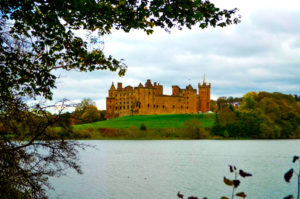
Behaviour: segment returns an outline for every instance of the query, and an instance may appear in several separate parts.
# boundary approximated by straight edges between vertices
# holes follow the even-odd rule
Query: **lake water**
[[[245,191],[249,199],[278,199],[293,193],[296,197],[297,182],[295,175],[289,184],[284,181],[283,174],[292,167],[299,169],[299,164],[292,164],[293,155],[300,155],[300,140],[252,141],[196,140],[185,141],[181,140],[145,141],[103,141],[82,141],[96,146],[80,152],[84,175],[79,175],[70,170],[67,176],[49,179],[56,191],[49,191],[50,198],[75,199],[160,199],[176,198],[178,190],[186,196],[208,197],[208,199],[215,199],[224,196],[231,196],[232,188],[223,183],[223,177],[234,178],[233,174],[229,172],[229,163],[254,175],[252,177],[241,179],[241,184],[235,192]]]

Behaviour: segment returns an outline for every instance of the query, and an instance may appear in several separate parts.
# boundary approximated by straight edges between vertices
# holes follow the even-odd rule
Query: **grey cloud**
[[[300,12],[288,12],[276,10],[267,9],[254,12],[249,19],[242,23],[229,29],[213,29],[176,32],[169,34],[161,31],[149,37],[136,32],[132,34],[119,33],[110,35],[105,40],[105,46],[104,50],[106,54],[111,54],[119,59],[123,58],[128,66],[128,70],[125,76],[120,78],[115,72],[101,71],[88,73],[58,71],[54,74],[62,74],[57,85],[58,89],[54,90],[54,98],[61,98],[65,97],[79,101],[85,97],[90,97],[97,102],[104,103],[107,92],[113,82],[121,82],[125,85],[138,85],[139,81],[144,84],[147,78],[162,84],[166,93],[170,93],[172,84],[184,87],[189,83],[195,88],[202,79],[204,73],[212,85],[212,96],[240,96],[250,91],[262,91],[290,93],[299,94],[300,88],[300,34]],[[103,104],[97,105],[105,108]]]
[[[299,10],[295,11],[287,11],[276,9],[261,9],[259,10],[254,12],[252,18],[251,16],[252,22],[257,28],[265,30],[273,34],[283,34],[281,33],[288,34],[295,34],[299,33],[300,29],[300,22],[299,20],[300,16],[300,12]]]

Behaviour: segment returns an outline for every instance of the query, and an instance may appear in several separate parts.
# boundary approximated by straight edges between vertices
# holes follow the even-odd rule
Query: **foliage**
[[[235,193],[236,189],[240,186],[241,182],[238,178],[239,176],[243,178],[250,177],[253,175],[249,173],[248,173],[241,169],[239,170],[233,165],[229,165],[229,167],[230,173],[234,174],[234,179],[229,179],[224,176],[223,179],[224,184],[228,186],[232,187],[232,192],[231,199],[234,199],[235,197],[236,196],[241,198],[245,198],[248,196],[243,192],[241,192]],[[177,193],[177,197],[183,199],[184,197],[184,195],[179,192]],[[198,199],[198,197],[192,196],[191,196],[187,198],[190,199]],[[220,199],[229,199],[229,197],[223,196],[222,195]],[[202,198],[205,199],[207,199],[207,197]]]
[[[88,98],[84,98],[80,103],[76,105],[75,112],[76,114],[80,116],[81,115],[85,112],[86,108],[90,106],[96,106],[96,104],[92,99]]]
[[[186,137],[188,137],[194,139],[201,139],[206,138],[210,135],[209,134],[203,127],[203,124],[197,119],[191,119],[193,120],[188,120],[184,122],[183,130],[184,130]]]
[[[109,0],[101,1],[65,1],[55,0],[47,2],[38,0],[28,0],[24,1],[1,1],[0,8],[1,37],[0,42],[2,47],[0,52],[1,60],[6,60],[1,65],[3,68],[0,73],[0,77],[7,77],[1,81],[2,92],[10,96],[12,89],[23,95],[28,94],[32,96],[37,95],[42,95],[50,99],[52,95],[51,89],[55,87],[56,76],[51,74],[51,70],[60,68],[66,70],[76,69],[83,71],[103,70],[108,69],[112,71],[119,71],[119,75],[123,75],[127,67],[123,62],[115,59],[111,56],[105,56],[103,51],[99,48],[94,49],[89,47],[97,38],[106,34],[110,34],[113,29],[121,29],[127,32],[133,29],[140,29],[149,34],[153,32],[155,27],[159,27],[169,31],[170,28],[176,27],[180,29],[184,27],[190,28],[194,25],[198,24],[200,28],[214,27],[218,26],[223,27],[240,21],[238,17],[233,17],[238,9],[226,10],[221,10],[212,3],[208,1],[193,0],[179,1],[170,1],[168,2],[156,0],[152,1],[145,0],[139,1],[113,1]],[[82,38],[75,35],[74,30],[81,29],[98,33],[98,35],[90,41],[86,41]]]
[[[297,175],[296,176],[298,180],[297,183],[297,187],[298,191],[297,198],[295,199],[299,199],[300,197],[300,165],[299,156],[294,156],[292,162],[294,163],[298,162],[299,164],[298,172],[293,168],[292,168],[284,174],[284,180],[288,183],[290,183],[291,178],[292,180],[293,175]],[[288,199],[290,198],[293,198],[293,195],[289,195],[289,196],[284,197]]]
[[[140,126],[140,130],[144,131],[148,129],[147,128],[145,124],[143,122]]]
[[[246,198],[247,195],[243,192],[234,193],[239,186],[241,182],[238,178],[238,176],[242,177],[243,178],[250,177],[253,175],[251,174],[246,172],[240,169],[238,172],[238,170],[235,166],[231,165],[229,165],[229,168],[230,172],[234,174],[234,178],[233,180],[227,179],[225,176],[223,179],[224,184],[229,185],[227,186],[232,186],[232,192],[231,199],[232,199],[236,196],[243,198]],[[224,196],[222,196],[221,199],[229,199],[228,197]]]
[[[23,100],[11,99],[0,105],[5,105],[5,111],[1,112],[0,151],[0,198],[8,199],[13,198],[46,198],[44,186],[51,188],[47,181],[47,176],[59,176],[64,174],[63,170],[67,168],[72,168],[81,173],[80,167],[77,163],[77,148],[85,146],[77,142],[65,141],[65,138],[70,130],[69,127],[60,114],[52,115],[45,111],[43,107],[35,106],[33,110],[21,101]],[[59,134],[53,130],[58,123],[62,127]],[[61,103],[59,107],[65,107]]]
[[[83,123],[88,123],[98,121],[100,118],[100,112],[99,112],[97,107],[92,105],[88,106],[87,106],[83,113],[79,116],[79,120]]]
[[[241,104],[239,108],[235,108],[228,103],[222,98],[218,101],[224,102],[216,116],[215,124],[212,128],[212,133],[215,135],[219,135],[224,136],[224,131],[227,131],[230,137],[237,137],[260,138],[266,139],[275,138],[294,138],[298,137],[298,129],[300,125],[300,108],[297,104],[293,96],[281,94],[282,93],[253,92],[245,94],[241,101]]]

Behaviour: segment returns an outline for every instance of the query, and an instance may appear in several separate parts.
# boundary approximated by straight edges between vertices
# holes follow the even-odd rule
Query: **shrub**
[[[92,136],[92,134],[89,130],[85,129],[83,130],[75,130],[72,135],[73,135],[72,138],[79,139],[84,139],[91,138]]]
[[[147,128],[145,124],[143,122],[140,126],[140,130],[144,131],[148,129]]]

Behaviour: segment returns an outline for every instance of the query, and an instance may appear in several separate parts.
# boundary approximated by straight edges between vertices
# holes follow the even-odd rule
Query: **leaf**
[[[231,165],[229,165],[230,171],[231,173],[235,172],[233,170],[233,166]]]
[[[219,199],[230,199],[227,197],[223,196]]]
[[[223,181],[224,183],[229,186],[233,186],[234,184],[234,182],[233,181],[228,179],[225,177],[224,176]]]
[[[233,184],[236,189],[240,184],[240,181],[238,180],[233,180]]]
[[[293,195],[288,195],[290,196],[287,196],[283,199],[293,199]]]
[[[183,199],[184,195],[179,192],[178,191],[177,196],[178,198],[182,198]]]
[[[299,161],[299,156],[294,156],[293,159],[293,163],[295,163],[298,159]]]
[[[242,170],[239,170],[239,172],[240,176],[246,178],[244,177],[249,177],[253,175]]]
[[[246,198],[247,195],[243,192],[240,192],[236,194],[236,196],[244,198]]]
[[[291,178],[292,178],[293,174],[293,169],[290,169],[289,171],[285,173],[284,177],[285,181],[289,183]]]

